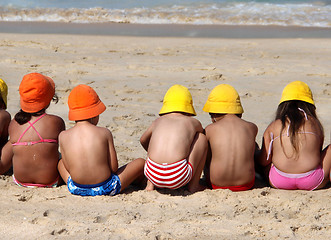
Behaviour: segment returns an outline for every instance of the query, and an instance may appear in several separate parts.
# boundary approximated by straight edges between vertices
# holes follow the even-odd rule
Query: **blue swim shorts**
[[[75,195],[86,196],[106,195],[110,195],[113,196],[117,194],[121,191],[121,183],[118,175],[114,174],[111,174],[110,178],[103,182],[98,184],[88,185],[84,185],[76,183],[71,179],[70,175],[67,182],[67,185],[69,192]]]

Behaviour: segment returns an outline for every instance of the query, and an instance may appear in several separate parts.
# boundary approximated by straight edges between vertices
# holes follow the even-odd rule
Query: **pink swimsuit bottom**
[[[18,185],[18,186],[30,188],[53,188],[57,187],[59,181],[59,177],[57,177],[57,178],[53,183],[49,184],[42,184],[28,183],[24,183],[20,182],[16,179],[14,175],[12,175],[14,183]]]
[[[275,187],[279,189],[292,190],[313,190],[315,189],[323,182],[324,178],[324,171],[321,166],[319,166],[315,169],[308,172],[299,174],[295,174],[285,173],[276,168],[274,165],[272,165],[269,174],[269,180],[271,184]]]

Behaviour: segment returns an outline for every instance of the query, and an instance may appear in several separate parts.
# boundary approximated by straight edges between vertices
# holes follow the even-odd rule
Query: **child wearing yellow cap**
[[[210,184],[213,189],[229,189],[233,191],[242,191],[251,189],[254,185],[255,180],[254,159],[255,146],[256,146],[255,140],[258,130],[256,124],[241,119],[243,110],[238,93],[233,87],[227,84],[220,84],[213,89],[209,95],[204,107],[202,111],[209,112],[213,124],[208,125],[205,129],[206,136],[209,143],[209,151],[206,163],[205,170],[206,181]]]
[[[58,167],[60,173],[67,186],[70,193],[83,196],[110,195],[112,196],[121,192],[131,183],[138,178],[143,178],[143,169],[145,160],[140,158],[133,161],[125,166],[118,168],[118,163],[116,151],[114,146],[112,133],[106,128],[96,126],[99,120],[99,115],[107,109],[96,93],[91,87],[82,84],[77,86],[71,91],[68,99],[69,111],[69,119],[76,122],[75,126],[68,130],[62,132],[59,137],[62,158],[59,162]]]
[[[6,111],[7,107],[7,101],[8,89],[7,85],[4,80],[3,81],[0,77],[0,150],[1,150],[3,146],[7,143],[8,139],[8,128],[11,118],[11,117],[10,113]]]
[[[57,167],[59,157],[58,146],[58,134],[66,128],[62,118],[51,114],[46,114],[46,110],[55,95],[55,85],[52,79],[39,73],[31,73],[24,76],[19,86],[20,102],[21,110],[16,114],[9,126],[9,132],[10,140],[5,146],[1,155],[6,155],[6,159],[12,159],[13,171],[13,180],[17,185],[27,187],[53,187],[57,186],[59,179],[59,175]]]
[[[9,112],[6,111],[7,107],[7,100],[8,88],[6,83],[1,78],[0,81],[0,151],[2,150],[5,145],[8,141],[8,128],[11,120],[11,116]],[[11,165],[11,154],[7,155],[8,156],[4,155],[9,151],[5,150],[7,151],[2,151],[2,155],[0,159],[0,174],[7,172],[10,169]]]
[[[162,109],[159,113],[160,117],[156,119],[144,133],[139,141],[147,152],[147,159],[145,164],[144,173],[148,180],[146,190],[152,190],[156,187],[161,188],[177,189],[187,185],[188,189],[191,193],[205,189],[199,183],[202,172],[205,162],[207,150],[207,142],[203,132],[202,124],[197,119],[190,117],[196,115],[193,105],[192,97],[189,91],[186,87],[179,85],[173,85],[167,92],[164,97]]]
[[[293,81],[284,88],[281,99],[276,114],[275,120],[268,126],[263,135],[262,146],[258,159],[259,164],[265,167],[271,186],[276,188],[290,190],[312,190],[324,187],[329,180],[330,169],[331,165],[331,151],[329,146],[322,151],[324,135],[322,126],[316,115],[316,107],[315,107],[312,93],[308,85],[301,81]]]

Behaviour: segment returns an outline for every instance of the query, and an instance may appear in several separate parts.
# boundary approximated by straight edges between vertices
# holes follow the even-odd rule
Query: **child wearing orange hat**
[[[203,110],[209,113],[213,124],[208,125],[205,129],[206,136],[209,143],[209,151],[205,168],[205,173],[206,179],[213,189],[229,189],[232,191],[242,191],[251,189],[254,185],[255,181],[254,158],[255,147],[256,145],[255,140],[258,129],[255,124],[241,119],[243,110],[238,93],[233,87],[227,84],[220,84],[213,89],[209,95]]]
[[[45,112],[54,96],[55,96],[55,85],[52,79],[39,73],[31,73],[24,76],[19,87],[21,110],[15,116],[9,126],[9,132],[10,140],[3,150],[2,155],[6,155],[6,159],[11,158],[14,172],[13,177],[14,182],[18,185],[26,187],[55,187],[59,180],[59,174],[57,170],[57,166],[59,157],[58,146],[58,134],[65,129],[65,125],[63,119],[57,116],[48,114]]]
[[[173,85],[167,92],[163,101],[163,106],[159,114],[161,116],[155,120],[142,136],[140,140],[141,144],[147,152],[147,159],[145,164],[144,173],[148,180],[146,190],[153,190],[154,187],[176,189],[181,187],[187,184],[189,192],[194,192],[205,189],[199,182],[205,162],[207,151],[207,141],[205,137],[201,123],[197,119],[190,117],[196,115],[193,105],[192,97],[189,91],[186,87],[179,85]]]
[[[314,102],[312,93],[308,85],[301,81],[295,81],[290,83],[284,88],[281,99],[276,114],[276,118],[267,128],[264,133],[262,143],[262,148],[259,154],[258,163],[266,168],[271,186],[280,189],[294,190],[298,189],[303,190],[311,190],[323,188],[330,179],[331,157],[331,150],[329,145],[322,152],[324,137],[323,128],[316,115],[316,108]]]
[[[59,161],[58,168],[61,175],[67,184],[68,189],[70,193],[83,196],[108,195],[112,196],[121,192],[130,184],[135,180],[143,177],[144,159],[139,158],[124,166],[118,169],[118,162],[113,140],[112,133],[106,128],[97,126],[100,114],[105,111],[106,107],[99,98],[96,92],[90,87],[86,85],[77,85],[71,92],[68,99],[69,111],[69,119],[76,122],[74,127],[61,133],[59,137],[62,156],[62,160]]]

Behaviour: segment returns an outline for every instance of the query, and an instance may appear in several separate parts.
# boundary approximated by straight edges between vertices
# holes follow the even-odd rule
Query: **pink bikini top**
[[[28,122],[30,126],[29,125],[23,133],[22,133],[17,142],[12,144],[12,146],[16,146],[20,145],[23,146],[27,146],[36,144],[41,143],[58,143],[58,141],[54,139],[43,139],[39,133],[33,125],[43,117],[47,114],[45,112],[44,114],[40,116],[32,123],[29,120]],[[40,139],[41,140],[36,141],[24,142],[20,142],[20,141],[24,135],[30,128],[33,128],[35,132],[36,132]]]
[[[277,139],[281,137],[279,136],[278,136],[274,138],[274,136],[272,132],[270,134],[271,139],[269,147],[268,152],[267,160],[269,160],[272,150],[273,142]],[[308,119],[306,112],[303,109],[299,108],[297,109],[302,112],[303,112],[303,113],[305,117],[306,122]],[[319,136],[316,133],[312,132],[297,132],[300,134],[311,134],[317,136]],[[282,136],[287,136],[287,137],[291,136],[289,134],[290,122],[287,129],[287,133],[286,134],[282,134]]]

